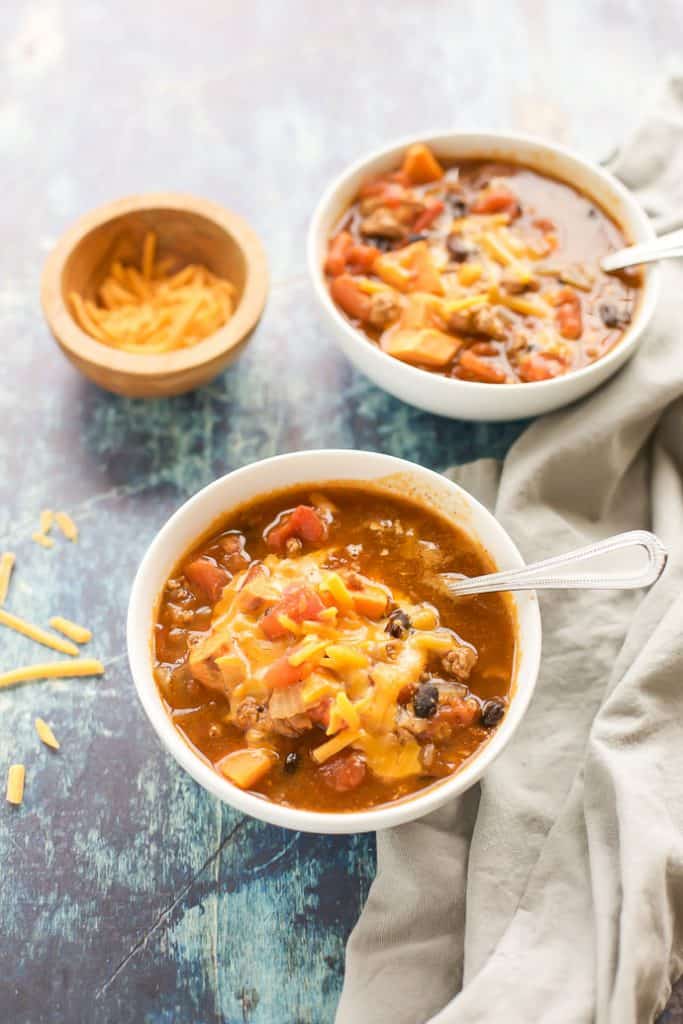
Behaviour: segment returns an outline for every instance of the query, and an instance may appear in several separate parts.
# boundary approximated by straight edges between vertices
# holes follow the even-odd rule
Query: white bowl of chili
[[[162,744],[199,784],[223,801],[256,818],[291,829],[322,833],[352,833],[381,829],[421,817],[471,787],[505,748],[522,720],[534,690],[540,661],[541,627],[537,598],[532,592],[503,596],[512,627],[506,714],[490,733],[479,732],[480,745],[454,772],[403,796],[399,788],[389,803],[366,807],[336,801],[343,811],[317,810],[267,798],[267,793],[241,789],[221,773],[193,734],[184,734],[170,715],[172,705],[162,694],[153,670],[159,654],[155,641],[160,608],[171,575],[177,576],[185,554],[200,551],[202,542],[230,512],[259,499],[295,488],[316,491],[359,487],[359,494],[379,489],[383,499],[414,502],[416,509],[456,530],[459,536],[478,550],[488,567],[518,568],[524,561],[508,534],[484,507],[458,486],[435,472],[387,455],[356,451],[333,450],[294,453],[269,459],[241,468],[215,481],[183,504],[160,530],[143,559],[132,587],[127,622],[128,654],[136,690],[145,711]],[[231,528],[227,534],[234,540],[235,530]],[[482,649],[483,664],[489,664]],[[325,742],[325,732],[317,734]]]
[[[598,270],[599,257],[623,244],[652,240],[655,231],[635,196],[607,170],[556,144],[523,135],[444,133],[401,139],[357,161],[331,184],[317,206],[308,233],[308,269],[326,325],[349,360],[378,386],[418,408],[451,418],[492,421],[517,419],[552,411],[585,395],[610,377],[632,356],[654,312],[659,289],[659,270],[653,265],[643,269],[638,281],[609,278]],[[483,165],[511,164],[523,197],[517,208],[529,247],[525,249],[510,222],[492,226],[485,250],[476,234],[486,216],[472,217],[472,203],[464,204],[452,221],[449,200],[423,236],[405,236],[411,205],[400,206],[403,225],[392,223],[390,206],[388,225],[373,219],[371,227],[404,235],[396,240],[363,234],[373,216],[362,218],[358,190],[378,188],[377,182],[406,165],[406,153],[425,144],[445,167],[464,166],[464,185],[448,175],[411,191],[419,224],[433,212],[435,188],[467,188]],[[439,293],[447,273],[445,299],[438,310],[439,296],[410,295],[425,258],[425,245],[442,271]],[[337,301],[331,296],[330,240],[349,234],[348,262],[331,269],[344,278],[334,286]],[[414,342],[415,311],[420,300],[427,311],[418,326],[429,324],[428,342],[417,355]],[[532,245],[546,219],[549,226],[542,245],[558,247],[559,265]],[[397,322],[387,318],[388,281],[394,284],[394,297],[403,307]],[[477,303],[507,319],[507,336],[490,318],[483,325]],[[482,194],[495,207],[496,174],[474,201],[482,208]],[[456,228],[469,247],[448,252],[447,237]],[[573,324],[563,322],[574,302],[581,323],[578,339]],[[483,277],[461,284],[461,268],[467,264],[470,277],[483,264]],[[382,202],[403,202],[402,198],[384,190]],[[511,274],[521,293],[506,293]],[[391,251],[372,256],[374,244],[388,246]],[[440,364],[431,369],[418,361],[427,357]],[[365,195],[366,211],[378,200]],[[480,371],[492,381],[474,379]],[[538,290],[524,292],[525,283]],[[343,310],[345,288],[349,305]]]

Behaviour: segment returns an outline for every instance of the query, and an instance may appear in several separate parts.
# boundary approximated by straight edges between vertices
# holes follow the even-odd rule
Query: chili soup
[[[453,601],[438,584],[439,572],[473,575],[496,569],[486,551],[454,523],[431,508],[369,484],[338,484],[292,488],[252,501],[229,514],[175,567],[160,598],[154,637],[156,682],[175,726],[196,751],[230,782],[282,805],[323,812],[363,811],[397,800],[455,772],[482,747],[504,717],[510,697],[515,656],[514,614],[507,595],[493,594]]]
[[[622,230],[599,205],[571,185],[518,163],[468,159],[453,162],[439,161],[426,144],[410,145],[399,168],[366,181],[330,236],[324,268],[332,299],[353,325],[389,355],[411,365],[460,380],[500,384],[542,381],[562,376],[595,362],[618,344],[632,318],[641,283],[639,270],[607,275],[599,267],[601,257],[629,242]]]

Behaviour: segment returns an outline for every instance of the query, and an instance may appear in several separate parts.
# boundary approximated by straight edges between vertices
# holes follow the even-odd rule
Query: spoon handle
[[[451,596],[459,596],[493,592],[538,589],[635,589],[649,586],[657,580],[663,571],[667,560],[667,552],[655,534],[644,531],[631,531],[614,536],[561,555],[551,557],[518,570],[505,571],[469,579],[453,574],[442,574],[441,577]],[[625,570],[620,567],[590,573],[582,564],[596,557],[616,553],[628,549],[638,549],[645,554],[645,559],[635,569]],[[576,571],[570,571],[576,565]]]
[[[683,256],[683,229],[679,229],[662,235],[650,241],[630,246],[608,255],[602,259],[600,264],[602,269],[607,272],[619,270],[628,267],[657,260]]]

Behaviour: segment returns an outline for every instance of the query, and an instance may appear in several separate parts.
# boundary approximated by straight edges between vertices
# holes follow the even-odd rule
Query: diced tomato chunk
[[[556,308],[556,320],[560,334],[565,338],[573,340],[580,338],[583,329],[581,301],[578,293],[571,288],[565,287],[555,297]]]
[[[518,371],[520,378],[526,382],[531,382],[551,379],[562,374],[565,369],[564,364],[557,360],[544,355],[540,353],[531,353],[520,360]]]
[[[279,615],[285,615],[298,623],[308,620],[315,621],[325,606],[316,592],[309,587],[295,584],[286,591],[281,601],[270,610],[260,621],[260,625],[263,631],[269,639],[274,640],[284,637],[288,631],[279,621]]]
[[[371,270],[375,261],[380,254],[380,250],[374,246],[359,244],[355,244],[349,248],[347,261],[353,270],[366,271]]]
[[[406,199],[407,195],[406,189],[401,181],[390,181],[385,178],[380,178],[365,183],[359,190],[359,199],[374,197],[381,199],[382,205],[391,206],[397,206]]]
[[[320,774],[327,785],[338,792],[345,792],[358,787],[366,776],[366,762],[359,753],[352,751],[346,751],[325,762],[319,769]]]
[[[481,191],[470,207],[470,211],[475,214],[484,214],[507,213],[513,218],[519,215],[520,209],[518,200],[514,193],[503,185],[487,188]]]
[[[506,378],[505,372],[501,366],[481,358],[468,349],[462,352],[457,369],[457,375],[468,380],[487,383],[504,383]]]
[[[412,230],[416,233],[422,232],[432,224],[445,208],[444,203],[438,199],[427,205],[427,206],[414,222]]]
[[[305,662],[297,667],[290,664],[288,655],[284,655],[271,664],[264,675],[264,683],[273,689],[282,689],[292,685],[302,680],[306,675],[310,674],[311,666]]]
[[[265,536],[268,547],[275,552],[281,553],[285,551],[287,540],[294,537],[310,543],[319,543],[327,537],[327,525],[316,510],[312,506],[299,505],[290,513],[286,514],[283,520],[268,530]]]
[[[345,270],[349,253],[354,244],[352,236],[347,231],[342,231],[336,237],[331,240],[325,265],[325,272],[332,276],[337,276],[342,274]]]
[[[228,572],[217,564],[211,557],[204,555],[189,563],[184,568],[185,576],[193,583],[212,604],[216,603],[220,597],[223,589],[231,579]]]
[[[330,286],[330,292],[333,299],[349,317],[364,321],[369,319],[371,308],[370,296],[361,290],[355,278],[351,274],[344,273],[332,279]]]

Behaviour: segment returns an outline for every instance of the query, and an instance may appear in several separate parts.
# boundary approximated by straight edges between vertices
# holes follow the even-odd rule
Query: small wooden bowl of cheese
[[[126,198],[105,205],[81,217],[61,238],[45,262],[40,295],[48,324],[62,351],[83,374],[108,391],[132,397],[162,397],[189,391],[209,382],[236,357],[257,324],[265,304],[269,277],[265,252],[257,235],[242,218],[209,201],[169,192]]]

